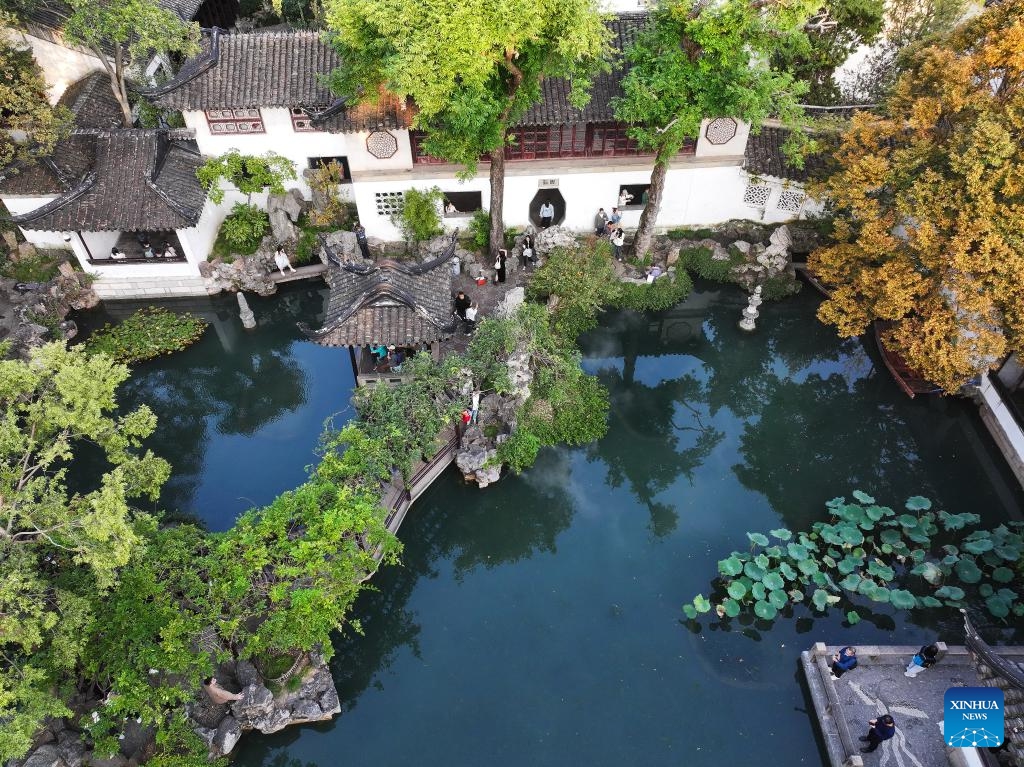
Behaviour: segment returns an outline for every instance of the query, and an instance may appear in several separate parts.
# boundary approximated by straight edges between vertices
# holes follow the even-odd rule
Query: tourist
[[[459,211],[457,209],[451,201],[447,201],[444,206],[445,214],[446,216],[450,216],[457,215]]]
[[[353,230],[355,234],[357,242],[363,257],[366,260],[372,260],[368,245],[365,229],[359,222],[356,222]]]
[[[607,226],[609,219],[603,208],[599,208],[594,220],[595,234],[600,237],[606,233]]]
[[[618,206],[621,208],[627,206],[634,197],[626,188],[622,188],[619,195],[618,200]]]
[[[612,235],[611,240],[614,250],[614,254],[617,261],[622,261],[622,248],[624,244],[624,230],[620,227],[615,230]]]
[[[529,264],[535,262],[534,249],[534,244],[533,237],[528,234],[524,236],[520,258],[521,267],[525,270]]]
[[[295,273],[295,269],[291,264],[283,245],[279,245],[275,251],[274,258],[275,263],[279,269],[281,274],[285,274],[285,267]]]
[[[143,254],[145,258],[154,258],[155,254],[151,244],[148,239],[144,238],[139,242],[143,250]]]
[[[662,268],[656,264],[646,269],[646,280],[647,284],[652,284],[656,279],[662,275]]]
[[[495,262],[496,278],[496,283],[505,283],[507,276],[507,257],[508,253],[506,249],[499,249]]]
[[[379,363],[385,359],[388,354],[388,349],[384,344],[370,345],[370,353],[376,358],[375,362]]]
[[[870,728],[867,735],[859,738],[860,741],[868,743],[868,747],[860,749],[862,753],[870,753],[877,749],[878,745],[884,741],[893,738],[895,734],[895,724],[892,716],[887,714],[877,719],[873,719],[869,721]]]
[[[401,371],[401,367],[406,358],[405,352],[401,349],[397,349],[395,345],[391,345],[388,347],[389,355],[389,361],[391,369],[399,372]]]
[[[550,201],[545,201],[541,206],[539,212],[542,227],[546,228],[551,227],[555,213],[554,207]]]
[[[478,308],[475,303],[466,308],[464,318],[465,330],[468,334],[475,330],[476,323],[476,319],[478,312]]]
[[[644,189],[641,198],[641,205],[646,206],[649,201],[649,193],[648,189]]]
[[[110,258],[117,260],[123,260],[127,258],[126,254],[115,246],[111,248],[111,253]]]
[[[461,414],[461,419],[463,426],[469,425],[472,419],[472,412],[468,409],[464,409]]]
[[[923,670],[932,666],[937,662],[939,650],[937,644],[930,644],[921,647],[917,654],[912,659],[908,665],[905,672],[906,677],[913,678]]]
[[[457,294],[454,301],[455,307],[455,312],[462,320],[466,320],[466,310],[472,305],[472,301],[465,292],[460,290]]]
[[[165,243],[163,256],[166,258],[177,258],[179,257],[177,252],[173,245],[169,243]]]
[[[478,417],[481,393],[479,389],[472,392],[471,423],[476,424],[478,421]]]
[[[838,652],[833,655],[831,669],[833,678],[838,679],[845,673],[854,669],[857,665],[856,648],[848,646],[843,648]]]
[[[220,705],[239,700],[243,697],[241,693],[233,693],[221,687],[215,677],[210,676],[203,680],[203,688],[207,695],[214,704]]]
[[[613,207],[611,215],[609,217],[609,223],[614,226],[617,226],[621,221],[622,217],[618,207]]]

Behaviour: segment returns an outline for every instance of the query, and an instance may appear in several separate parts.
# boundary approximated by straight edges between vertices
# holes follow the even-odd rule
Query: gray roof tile
[[[109,76],[101,70],[90,74],[69,86],[62,95],[58,104],[67,107],[72,113],[75,125],[82,129],[98,129],[103,130],[120,128],[124,125],[121,109],[112,91]]]
[[[785,157],[782,148],[789,134],[789,130],[773,127],[763,127],[757,136],[752,132],[748,139],[745,150],[745,168],[751,175],[765,175],[797,182],[805,182],[822,174],[827,169],[827,158],[822,155],[812,155],[806,158],[802,169],[794,167]]]

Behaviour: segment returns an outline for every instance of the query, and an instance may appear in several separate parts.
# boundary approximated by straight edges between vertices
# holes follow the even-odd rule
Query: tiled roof
[[[29,163],[19,163],[0,172],[0,194],[34,196],[60,194],[76,186],[93,165],[95,158],[95,142],[93,136],[72,133],[68,138],[58,141],[51,156]]]
[[[71,190],[39,209],[12,218],[25,229],[51,231],[147,231],[189,228],[197,223],[205,200],[205,192],[194,175],[202,160],[193,142],[172,140],[165,130],[128,129],[76,136],[94,142],[95,162],[89,173]]]
[[[765,175],[797,182],[805,182],[820,175],[827,167],[827,158],[821,155],[811,155],[805,159],[803,168],[799,169],[789,163],[782,150],[789,133],[787,129],[772,127],[763,127],[757,136],[751,132],[745,148],[745,168],[751,175]]]
[[[314,30],[226,35],[217,33],[204,39],[204,52],[184,66],[178,76],[152,92],[158,104],[167,108],[189,110],[242,108],[316,106],[325,107],[335,101],[335,97],[320,81],[318,75],[327,74],[340,64],[337,54]]]
[[[582,110],[575,109],[569,102],[570,86],[565,79],[547,79],[542,84],[541,100],[531,106],[517,124],[522,126],[606,122],[616,121],[611,104],[612,98],[623,95],[621,81],[625,75],[625,63],[620,53],[628,48],[647,24],[649,18],[646,13],[625,13],[610,18],[606,23],[612,33],[611,44],[618,52],[612,62],[613,67],[611,72],[600,74],[594,79],[590,93],[590,100]]]
[[[121,109],[112,91],[109,76],[101,70],[90,74],[69,86],[62,95],[58,104],[67,107],[72,113],[75,125],[81,129],[97,129],[104,130],[120,128],[124,124]]]
[[[405,344],[437,340],[451,334],[452,328],[451,270],[448,256],[442,256],[425,265],[411,266],[391,261],[378,262],[369,267],[346,265],[339,267],[332,266],[328,274],[328,281],[331,289],[324,327],[311,335],[318,343],[328,346],[362,345],[372,343]]]
[[[30,25],[36,25],[49,30],[60,30],[63,26],[64,22],[73,12],[69,5],[61,0],[39,0],[41,1],[29,4],[25,14],[26,19]],[[173,12],[186,22],[193,20],[204,0],[158,0],[158,6]]]

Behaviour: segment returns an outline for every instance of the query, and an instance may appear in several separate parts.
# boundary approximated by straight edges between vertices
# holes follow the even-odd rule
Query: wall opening
[[[552,221],[552,225],[558,225],[565,219],[566,209],[566,203],[559,190],[557,188],[538,190],[531,202],[529,206],[529,218],[536,228],[541,228],[540,208],[546,202],[550,202],[554,208],[554,216]]]

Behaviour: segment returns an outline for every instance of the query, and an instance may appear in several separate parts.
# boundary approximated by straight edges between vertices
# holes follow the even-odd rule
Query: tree
[[[609,34],[601,20],[595,0],[561,0],[555,4],[529,0],[476,0],[454,4],[447,0],[329,0],[325,3],[327,24],[336,34],[333,40],[345,65],[331,74],[330,83],[335,93],[369,102],[383,97],[414,101],[413,127],[426,131],[425,149],[432,155],[466,166],[465,175],[473,176],[480,156],[490,153],[490,249],[493,257],[504,242],[503,205],[505,157],[509,128],[539,98],[542,79],[562,76],[572,84],[570,100],[577,108],[586,103],[592,75],[606,66]]]
[[[0,169],[10,173],[8,166],[15,162],[27,162],[49,155],[66,130],[70,115],[67,109],[50,107],[46,94],[46,83],[30,49],[20,47],[0,37],[0,112],[3,116],[4,126],[0,133]],[[0,11],[0,27],[9,20]]]
[[[797,79],[808,84],[807,102],[819,105],[834,105],[841,98],[839,87],[833,78],[835,72],[860,46],[873,44],[883,27],[884,0],[830,0],[812,22],[823,24],[819,32],[801,36],[794,36],[787,41],[790,45],[778,49],[773,56],[773,63],[779,70],[789,72]]]
[[[647,202],[634,241],[635,252],[641,256],[649,250],[670,163],[686,141],[697,135],[703,118],[734,117],[750,123],[756,130],[767,116],[777,116],[786,122],[795,123],[800,114],[795,97],[806,91],[806,86],[795,82],[792,75],[775,70],[766,64],[771,52],[796,36],[803,36],[802,26],[809,13],[818,8],[817,0],[784,3],[773,0],[729,0],[710,4],[695,0],[666,0],[653,11],[651,25],[640,34],[625,56],[632,67],[623,81],[624,96],[614,101],[617,118],[634,125],[630,133],[642,147],[657,153]]]
[[[273,152],[268,152],[261,156],[241,154],[237,149],[231,149],[225,154],[209,159],[197,170],[197,175],[201,183],[207,191],[211,201],[218,204],[224,199],[225,190],[220,186],[225,181],[247,196],[247,201],[251,203],[252,194],[261,192],[268,188],[271,194],[284,194],[284,181],[297,179],[295,164],[290,160]]]
[[[442,234],[441,220],[439,211],[444,197],[442,191],[436,186],[427,190],[409,189],[403,195],[401,203],[391,217],[392,221],[402,232],[407,241],[414,243],[417,247],[420,242]]]
[[[90,618],[90,597],[115,585],[117,569],[127,563],[141,541],[130,500],[146,496],[154,499],[170,473],[168,464],[148,451],[139,452],[140,442],[154,430],[155,419],[146,406],[116,417],[116,389],[130,375],[126,366],[55,343],[33,350],[29,361],[0,361],[0,618],[0,721],[6,722],[0,740],[0,761],[23,755],[43,717],[65,711],[50,689],[55,673],[74,668],[82,649],[82,633]],[[92,479],[92,490],[70,493],[66,485],[68,466],[85,442],[97,446],[111,468]]]
[[[1024,184],[1024,146],[1024,8],[1018,3],[996,4],[949,35],[943,42],[920,51],[895,86],[885,117],[857,115],[835,154],[840,167],[817,193],[828,195],[837,211],[833,244],[812,253],[808,264],[835,292],[819,309],[818,317],[845,337],[861,334],[876,319],[895,323],[884,339],[912,368],[947,391],[953,391],[1012,352],[1024,350],[1024,294],[1019,277],[1024,266]]]
[[[89,48],[102,63],[110,78],[112,91],[121,108],[125,127],[132,127],[133,120],[127,85],[131,67],[145,64],[145,59],[154,53],[163,54],[174,53],[189,57],[199,52],[199,24],[184,22],[173,12],[162,7],[154,0],[67,0],[71,12],[64,23],[63,31],[66,41]]]

